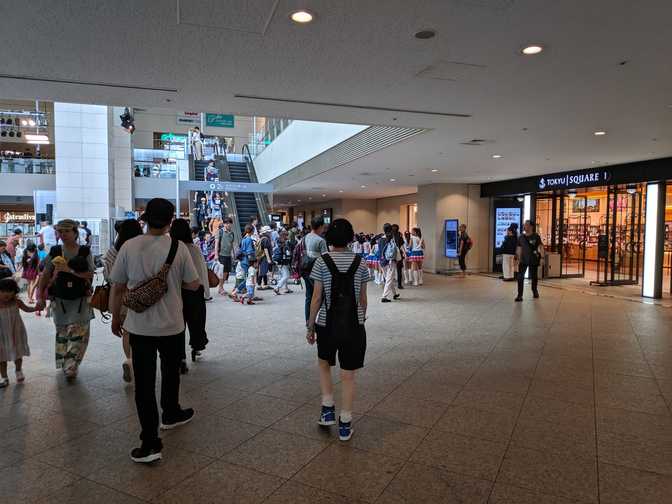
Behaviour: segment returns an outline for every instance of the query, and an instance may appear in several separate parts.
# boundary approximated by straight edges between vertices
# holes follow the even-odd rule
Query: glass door
[[[573,194],[561,196],[560,205],[560,214],[562,218],[560,224],[560,233],[562,246],[561,259],[561,277],[568,278],[583,278],[585,274],[587,230],[587,197]]]

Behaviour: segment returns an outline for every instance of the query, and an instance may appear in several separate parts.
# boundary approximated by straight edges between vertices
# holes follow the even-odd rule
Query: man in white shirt
[[[189,422],[194,416],[194,409],[182,409],[179,404],[180,363],[185,343],[185,325],[182,313],[181,289],[197,290],[200,285],[200,280],[188,250],[182,242],[176,242],[175,255],[166,277],[167,291],[151,306],[141,313],[129,309],[123,327],[130,335],[135,381],[135,400],[142,431],[140,437],[142,445],[131,452],[132,461],[147,463],[162,459],[162,445],[159,435],[159,418],[155,394],[156,366],[157,351],[161,361],[161,402],[162,414],[161,429],[171,429]],[[174,205],[161,197],[149,201],[141,220],[148,224],[148,233],[126,241],[119,251],[110,276],[113,285],[110,304],[112,313],[112,333],[121,336],[121,321],[120,314],[123,296],[125,292],[154,277],[168,260],[173,242],[167,234],[174,215]]]
[[[58,239],[54,227],[46,220],[41,222],[41,228],[39,232],[40,244],[44,244],[46,252],[49,252],[50,248],[58,244]]]

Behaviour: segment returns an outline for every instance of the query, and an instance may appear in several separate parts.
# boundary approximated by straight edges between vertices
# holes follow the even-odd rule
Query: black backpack
[[[74,300],[86,297],[90,288],[89,282],[71,273],[67,273],[63,272],[58,275],[48,290],[50,297],[54,297],[66,300]],[[51,248],[49,255],[52,259],[62,255],[62,246],[55,246]],[[79,246],[78,256],[85,258],[89,256],[91,250],[86,246]]]
[[[361,257],[356,254],[350,268],[345,272],[340,272],[329,254],[325,254],[321,256],[331,275],[331,291],[330,302],[326,312],[326,328],[333,337],[340,340],[350,337],[358,331],[359,325],[357,301],[355,295],[355,274],[361,263]]]

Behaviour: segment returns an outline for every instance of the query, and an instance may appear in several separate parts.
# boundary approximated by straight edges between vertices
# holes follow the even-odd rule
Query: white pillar
[[[665,221],[666,187],[664,183],[647,183],[646,199],[645,232],[643,279],[642,296],[656,298],[662,297],[664,243],[665,235],[664,231]]]
[[[124,112],[124,107],[108,107],[108,139],[109,147],[108,154],[109,158],[110,202],[113,209],[112,218],[123,218],[125,212],[134,210],[134,204],[132,191],[133,187],[132,145],[131,140],[131,134],[121,127],[120,115]]]
[[[54,135],[56,166],[56,198],[55,221],[66,218],[89,221],[89,227],[94,231],[93,253],[104,253],[109,243],[110,193],[108,139],[108,108],[104,106],[63,103],[54,103]]]

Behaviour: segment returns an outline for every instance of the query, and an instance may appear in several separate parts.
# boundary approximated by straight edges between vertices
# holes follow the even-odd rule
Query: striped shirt
[[[328,309],[331,299],[331,274],[323,259],[320,256],[314,263],[310,277],[314,281],[318,281],[322,283],[323,289],[323,297]],[[363,307],[359,306],[361,286],[370,280],[368,269],[366,262],[362,260],[359,267],[354,276],[355,297],[358,307],[358,317],[360,325],[364,325],[365,317]],[[340,272],[347,272],[353,262],[355,255],[350,251],[342,252],[330,252],[329,254]],[[323,327],[326,326],[326,311],[324,302],[319,311],[316,324]]]

